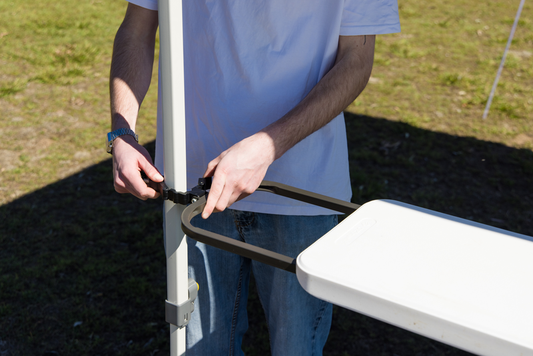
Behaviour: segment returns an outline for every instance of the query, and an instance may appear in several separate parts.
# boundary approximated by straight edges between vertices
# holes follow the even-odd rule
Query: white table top
[[[297,276],[303,288],[316,297],[457,347],[481,355],[533,355],[533,242],[533,238],[398,202],[389,200],[377,200],[365,204],[336,227],[299,255],[297,262]]]

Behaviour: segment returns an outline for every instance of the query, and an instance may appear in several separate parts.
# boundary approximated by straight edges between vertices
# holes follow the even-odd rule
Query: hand
[[[260,132],[237,143],[222,153],[216,158],[208,164],[204,177],[213,176],[213,180],[206,204],[203,211],[202,216],[205,219],[209,217],[212,212],[224,210],[235,202],[251,194],[258,188],[264,177],[268,168],[275,158],[275,151],[273,141],[267,133]]]
[[[143,200],[159,198],[160,193],[155,190],[144,181],[141,176],[141,172],[145,173],[149,180],[158,183],[162,182],[164,178],[154,166],[151,157],[144,147],[137,143],[134,138],[128,135],[124,135],[116,139],[113,144],[113,173],[115,190],[119,193],[129,193]]]

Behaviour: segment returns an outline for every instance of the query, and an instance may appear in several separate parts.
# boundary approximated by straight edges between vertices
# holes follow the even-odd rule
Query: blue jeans
[[[305,356],[320,355],[328,336],[331,323],[332,305],[313,297],[303,290],[294,274],[212,247],[188,238],[189,253],[189,277],[195,279],[200,287],[192,318],[187,327],[187,356],[198,355],[244,355],[241,346],[243,337],[248,327],[247,308],[248,285],[251,270],[254,275],[260,300],[264,309],[269,329],[271,349],[273,355]],[[274,251],[294,258],[302,251],[336,225],[338,220],[336,215],[320,216],[290,216],[254,213],[227,209],[223,212],[214,214],[209,219],[205,220],[198,216],[191,222],[195,226]]]

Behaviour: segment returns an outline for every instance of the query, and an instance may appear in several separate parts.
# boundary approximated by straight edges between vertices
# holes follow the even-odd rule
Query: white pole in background
[[[164,143],[164,171],[165,181],[168,187],[183,192],[187,191],[186,170],[186,141],[185,118],[184,82],[182,0],[159,0],[159,20],[161,76]],[[184,303],[188,298],[187,246],[185,236],[181,229],[181,213],[184,207],[167,200],[164,203],[165,225],[165,236],[167,267],[167,300],[177,305]],[[180,328],[170,323],[170,351],[172,356],[185,355],[186,348],[185,339],[185,327]]]
[[[521,0],[509,37],[507,43],[498,71],[489,96],[487,104],[482,117],[485,120],[488,114],[495,92],[506,58],[507,53],[510,47],[521,13],[525,0]]]

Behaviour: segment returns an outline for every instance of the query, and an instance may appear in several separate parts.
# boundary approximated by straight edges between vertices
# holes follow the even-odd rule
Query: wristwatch
[[[113,144],[114,140],[119,137],[125,135],[129,135],[133,136],[137,143],[138,141],[138,136],[133,130],[126,128],[121,128],[108,133],[107,136],[107,143],[106,147],[108,153],[112,154]]]

